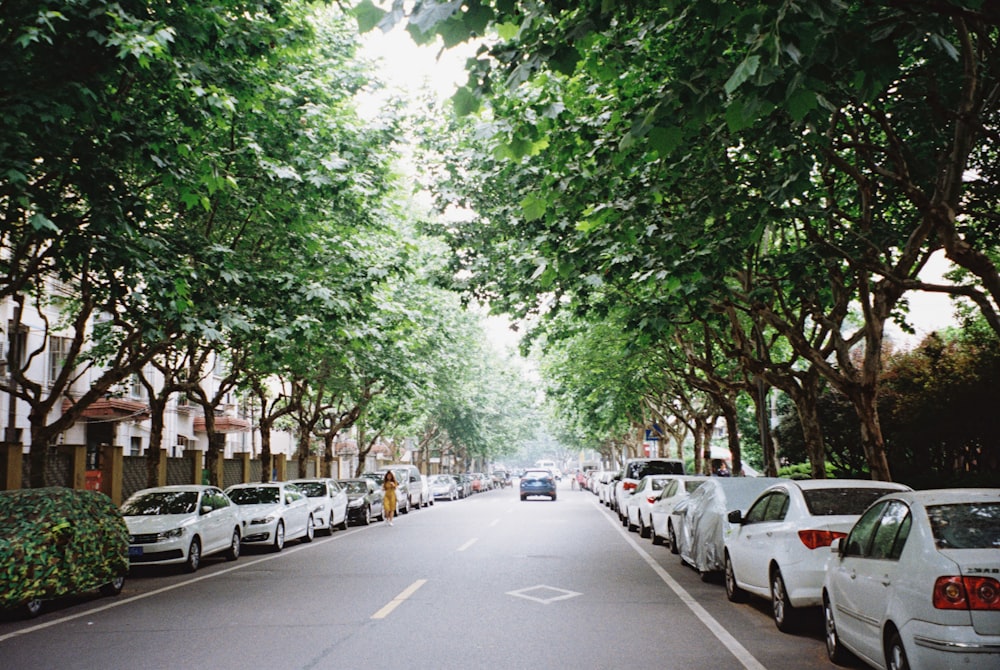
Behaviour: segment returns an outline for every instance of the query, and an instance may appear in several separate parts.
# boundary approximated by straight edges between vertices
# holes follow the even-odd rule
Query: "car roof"
[[[156,487],[151,487],[135,491],[132,495],[150,492],[198,492],[210,489],[217,489],[218,487],[211,485],[189,484],[183,485],[168,485]]]
[[[912,490],[909,486],[898,483],[864,479],[792,479],[774,486],[794,486],[802,490],[808,490],[832,488],[873,488],[894,489],[902,491]]]
[[[995,502],[1000,501],[1000,488],[951,488],[947,489],[935,489],[916,491],[911,490],[895,492],[882,497],[892,497],[925,506],[932,505],[950,504],[970,502]]]

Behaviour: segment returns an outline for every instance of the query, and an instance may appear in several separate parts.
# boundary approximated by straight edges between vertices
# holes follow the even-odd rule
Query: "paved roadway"
[[[398,518],[393,527],[380,523],[319,537],[311,544],[290,543],[281,554],[249,550],[235,563],[210,559],[196,575],[146,567],[132,575],[117,598],[93,597],[56,602],[35,621],[0,620],[0,669],[96,669],[148,670],[181,668],[298,670],[354,668],[377,669],[477,669],[620,668],[624,667],[774,670],[830,667],[823,648],[821,619],[810,616],[803,634],[791,636],[778,633],[768,615],[766,602],[731,605],[721,583],[706,583],[665,549],[624,530],[613,515],[591,493],[572,490],[563,482],[557,503],[539,499],[520,502],[515,488],[489,492],[462,501],[443,502]]]

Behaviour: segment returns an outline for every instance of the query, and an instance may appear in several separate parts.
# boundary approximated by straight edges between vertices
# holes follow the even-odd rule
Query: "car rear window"
[[[683,463],[674,461],[643,461],[629,464],[627,478],[634,479],[640,479],[645,476],[649,475],[672,474],[684,474],[684,470]]]
[[[326,484],[322,482],[296,482],[296,484],[308,497],[326,497],[328,494]]]
[[[810,514],[814,516],[853,515],[860,515],[876,500],[882,496],[896,491],[896,489],[884,488],[852,487],[830,488],[804,490],[803,495]]]
[[[244,505],[249,504],[274,504],[279,502],[279,492],[277,487],[252,487],[232,489],[228,494],[229,496],[236,504]]]
[[[937,547],[943,549],[952,548],[963,549],[1000,548],[1000,502],[995,503],[966,503],[930,506],[926,509]]]

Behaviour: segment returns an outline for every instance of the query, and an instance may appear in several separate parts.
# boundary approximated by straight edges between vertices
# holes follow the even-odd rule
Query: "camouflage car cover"
[[[128,572],[128,532],[119,510],[106,495],[96,492],[53,487],[12,491],[0,491],[0,608],[17,607],[32,600],[52,598],[96,589]]]

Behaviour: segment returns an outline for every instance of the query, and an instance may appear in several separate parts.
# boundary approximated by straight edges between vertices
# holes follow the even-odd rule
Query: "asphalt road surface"
[[[236,563],[210,558],[194,576],[161,567],[133,570],[121,595],[109,599],[92,596],[49,603],[43,616],[30,621],[0,619],[0,668],[7,670],[97,669],[146,670],[183,668],[303,670],[312,669],[539,669],[558,668],[757,669],[830,668],[822,642],[822,622],[818,612],[807,614],[803,632],[794,636],[777,632],[763,600],[737,605],[728,602],[721,581],[706,582],[666,549],[626,531],[592,493],[573,490],[563,481],[556,503],[540,499],[520,502],[516,488],[487,492],[462,501],[444,502],[397,518],[393,527],[380,523],[319,537],[311,544],[291,543],[280,553],[247,549]]]

